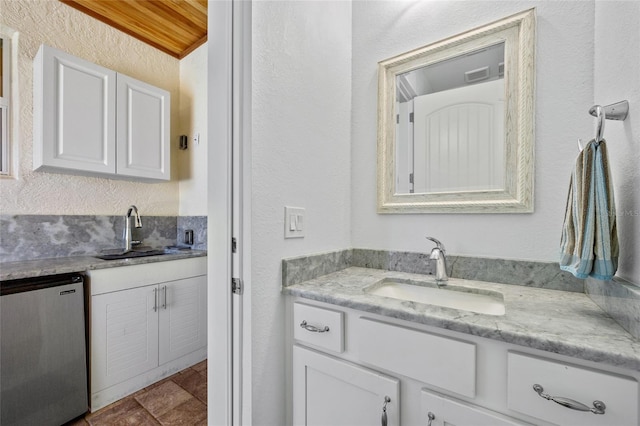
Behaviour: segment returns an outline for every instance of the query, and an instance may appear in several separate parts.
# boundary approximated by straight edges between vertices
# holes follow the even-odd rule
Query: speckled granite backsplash
[[[590,298],[635,338],[640,339],[640,288],[617,277],[606,283],[592,279],[584,280],[575,278],[572,274],[560,270],[556,262],[540,262],[447,255],[449,277],[466,279],[582,293],[586,293]],[[424,274],[433,274],[429,253],[401,252],[364,249],[349,249],[285,259],[282,262],[282,283],[283,287],[306,281],[353,266],[394,271]]]
[[[350,249],[333,252],[284,259],[282,265],[283,287],[353,266],[422,274],[432,274],[432,263],[429,259],[429,253],[403,252],[363,249]],[[569,273],[561,271],[556,263],[512,260],[448,255],[447,260],[448,275],[457,278],[485,281],[575,292],[584,292],[584,282]]]
[[[0,215],[0,262],[5,262],[47,258],[88,255],[94,254],[104,249],[121,247],[124,222],[124,216],[57,215]],[[184,229],[194,229],[194,249],[206,250],[207,224],[206,217],[142,216],[142,221],[143,227],[139,229],[133,228],[133,239],[142,241],[143,245],[159,247],[184,243]]]
[[[615,276],[613,280],[606,282],[589,278],[585,282],[585,291],[590,298],[635,338],[640,339],[640,287],[630,283]]]

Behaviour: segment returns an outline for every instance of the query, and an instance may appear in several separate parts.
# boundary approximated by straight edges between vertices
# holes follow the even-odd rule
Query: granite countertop
[[[69,273],[131,265],[168,261],[196,257],[206,256],[208,252],[197,250],[185,250],[177,253],[171,253],[159,255],[115,260],[104,260],[89,256],[76,256],[20,261],[0,263],[0,281]]]
[[[585,294],[479,281],[451,279],[450,285],[463,286],[503,293],[506,313],[501,317],[388,298],[365,293],[364,289],[385,278],[413,280],[433,280],[426,275],[357,267],[350,267],[317,278],[283,287],[283,293],[363,311],[496,340],[586,360],[634,370],[640,370],[640,342],[623,329]]]

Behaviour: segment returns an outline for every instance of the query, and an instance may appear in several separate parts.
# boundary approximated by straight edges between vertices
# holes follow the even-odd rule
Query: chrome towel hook
[[[592,108],[595,108],[596,116],[598,121],[597,124],[597,129],[595,139],[596,143],[600,143],[603,139],[605,125],[606,115],[605,111],[603,107],[599,105],[596,105]]]
[[[629,110],[629,103],[626,99],[619,102],[605,106],[597,105],[592,106],[589,110],[589,114],[597,118],[597,128],[595,138],[596,144],[599,144],[604,138],[605,120],[612,120],[623,121],[627,118]],[[578,139],[578,147],[581,151],[583,147],[580,139]]]
[[[602,107],[606,115],[606,119],[612,120],[623,121],[627,118],[629,110],[629,102],[626,100],[624,100],[619,102]],[[593,105],[589,110],[589,112],[592,116],[597,117],[597,113],[596,108],[600,105]]]

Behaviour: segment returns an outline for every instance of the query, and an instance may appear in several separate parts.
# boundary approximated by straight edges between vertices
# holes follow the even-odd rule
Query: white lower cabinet
[[[91,410],[94,411],[137,390],[206,358],[207,334],[207,276],[202,274],[206,269],[206,258],[185,259],[186,263],[179,260],[96,271],[90,271],[89,276],[92,295],[90,305],[90,362]],[[121,278],[132,267],[128,284],[134,288],[128,288]],[[192,274],[196,276],[180,277]]]
[[[293,352],[293,425],[318,426],[359,426],[382,425],[395,426],[399,425],[399,380],[342,360],[294,345]]]
[[[91,386],[93,392],[100,391],[158,366],[158,313],[154,310],[157,286],[149,286],[93,296],[91,302],[92,319],[91,334]]]
[[[293,375],[291,390],[293,425],[380,425],[385,395],[391,397],[387,407],[388,424],[432,426],[466,426],[567,425],[638,426],[640,410],[639,372],[608,366],[483,338],[304,299],[292,299],[288,305]],[[596,411],[600,405],[596,401],[602,401],[604,414]]]
[[[207,298],[206,289],[207,283],[206,276],[201,276],[171,282],[160,285],[158,291],[159,300],[163,302],[158,305],[159,319],[159,364],[165,364],[180,357],[206,346],[207,342]]]

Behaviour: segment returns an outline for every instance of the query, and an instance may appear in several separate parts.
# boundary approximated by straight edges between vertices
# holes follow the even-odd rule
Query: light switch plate
[[[305,235],[306,226],[305,215],[305,209],[297,207],[291,207],[285,206],[285,238],[303,238]]]

